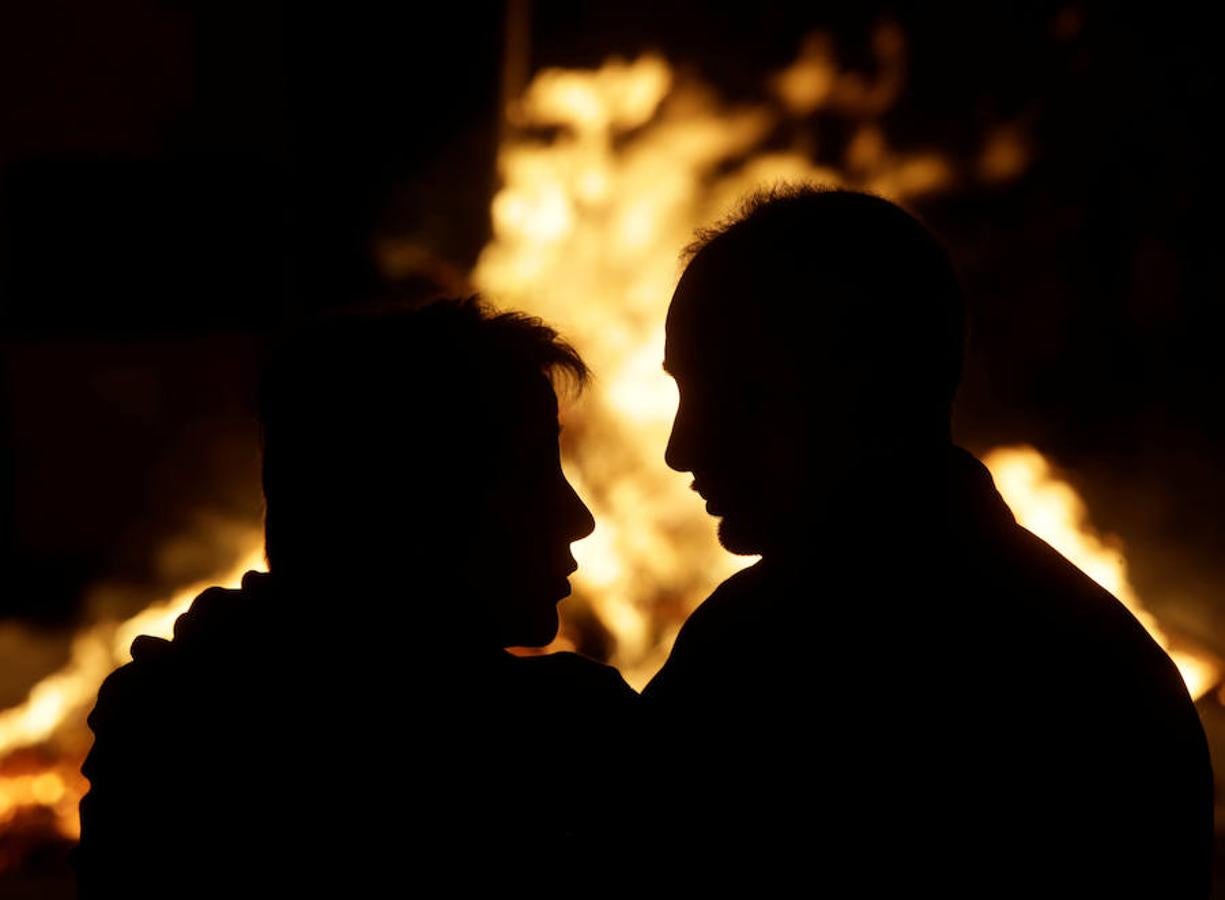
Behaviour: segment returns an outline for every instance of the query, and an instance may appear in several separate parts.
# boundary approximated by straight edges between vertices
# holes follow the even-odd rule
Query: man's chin
[[[759,555],[762,551],[762,542],[756,530],[733,518],[726,517],[720,520],[718,527],[718,538],[721,545],[730,552],[736,555]]]

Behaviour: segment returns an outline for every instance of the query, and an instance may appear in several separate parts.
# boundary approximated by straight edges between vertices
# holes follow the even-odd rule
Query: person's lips
[[[572,560],[566,566],[564,570],[564,574],[560,574],[553,579],[553,592],[556,597],[558,602],[571,594],[572,588],[569,582],[569,576],[573,574],[577,571],[578,567],[577,563]]]
[[[717,498],[712,496],[707,486],[695,481],[689,486],[706,501],[705,506],[707,513],[713,516],[720,517],[725,515],[725,505]]]

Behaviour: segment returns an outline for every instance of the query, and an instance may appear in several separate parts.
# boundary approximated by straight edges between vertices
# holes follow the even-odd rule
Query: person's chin
[[[752,528],[739,517],[729,516],[721,519],[718,526],[718,538],[721,545],[730,552],[737,555],[756,555],[761,553],[761,542],[756,530]]]
[[[533,621],[524,623],[519,632],[513,646],[532,648],[539,648],[547,646],[556,638],[559,628],[559,618],[555,608],[551,608],[533,619]]]

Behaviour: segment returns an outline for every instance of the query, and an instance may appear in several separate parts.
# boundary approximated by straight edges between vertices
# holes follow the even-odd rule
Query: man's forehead
[[[677,367],[690,367],[697,362],[710,362],[730,351],[736,341],[744,339],[743,327],[749,312],[741,307],[747,297],[736,303],[737,285],[705,277],[691,277],[692,264],[675,291],[669,306],[665,326],[664,368],[672,372]]]

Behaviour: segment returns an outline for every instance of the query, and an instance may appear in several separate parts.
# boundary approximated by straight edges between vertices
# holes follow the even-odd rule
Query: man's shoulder
[[[1174,663],[1132,611],[1118,598],[1045,541],[1020,526],[1015,526],[999,569],[991,576],[1008,596],[1011,614],[1027,618],[1020,633],[1030,634],[1070,661],[1073,666],[1122,687],[1122,682],[1133,681],[1147,689],[1186,699],[1186,690]]]
[[[776,646],[780,623],[770,621],[767,600],[773,591],[767,569],[759,562],[728,578],[692,612],[678,633],[667,661],[643,692],[643,696],[656,701],[666,695],[682,689],[681,685],[711,684],[730,671],[728,656],[734,653],[742,657],[767,644]],[[763,628],[771,629],[768,641],[759,635]],[[745,665],[737,665],[737,671],[746,672]],[[747,673],[758,674],[750,664]]]
[[[1043,624],[1053,624],[1061,631],[1067,629],[1111,634],[1124,639],[1140,640],[1147,637],[1147,632],[1122,601],[1040,537],[1018,525],[1011,530],[1006,551],[1000,557],[1000,568],[991,574],[1000,584],[1009,588],[1024,604],[1024,611]]]
[[[678,640],[725,629],[738,629],[758,619],[763,611],[762,601],[771,588],[768,569],[762,561],[758,562],[735,573],[720,584],[691,614],[682,628]]]

